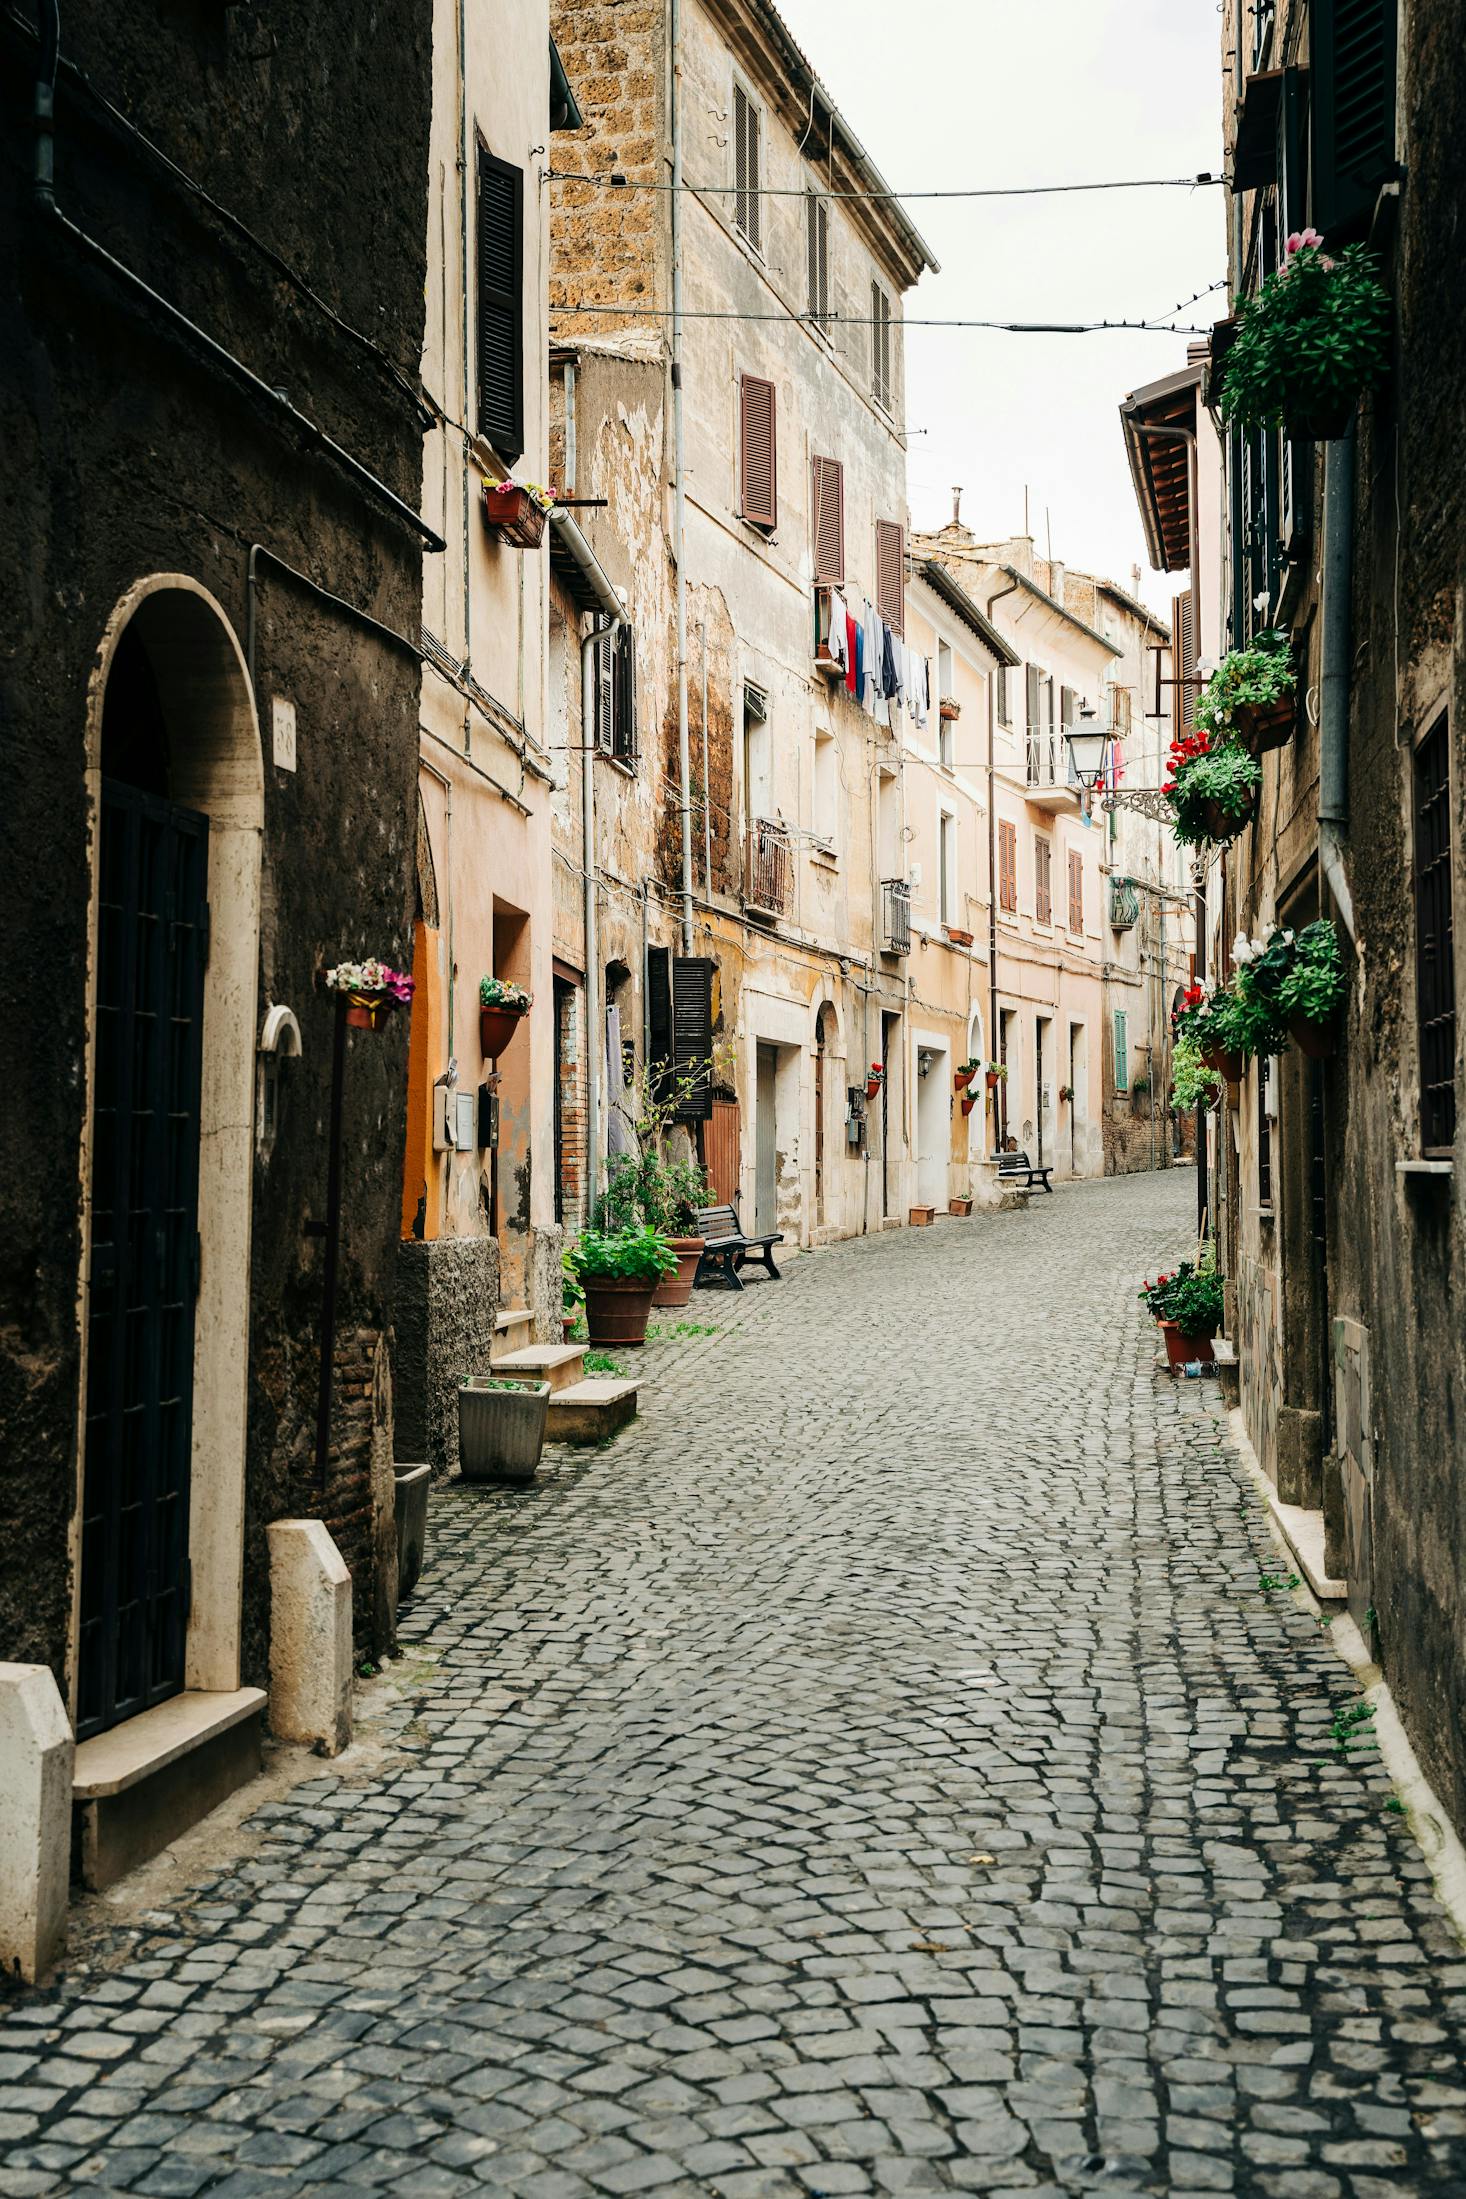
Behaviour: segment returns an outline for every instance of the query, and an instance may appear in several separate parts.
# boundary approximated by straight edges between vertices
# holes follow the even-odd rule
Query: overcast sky
[[[900,191],[1189,173],[1221,168],[1219,14],[1214,0],[877,0],[777,0],[791,30],[891,186]],[[1133,563],[1142,566],[1142,594],[1162,606],[1180,579],[1149,574],[1116,409],[1128,391],[1184,363],[1186,336],[1138,332],[1069,337],[910,329],[906,350],[910,440],[909,491],[916,525],[938,525],[951,515],[951,484],[964,484],[962,515],[982,539],[1022,531],[1026,482],[1036,551],[1045,555],[1047,523],[1056,557],[1128,583]],[[1155,317],[1224,274],[1225,192],[1216,186],[1195,191],[1133,191],[1020,201],[914,201],[908,209],[942,267],[906,297],[907,314],[1056,320]],[[1221,292],[1177,319],[1205,326],[1224,312]]]

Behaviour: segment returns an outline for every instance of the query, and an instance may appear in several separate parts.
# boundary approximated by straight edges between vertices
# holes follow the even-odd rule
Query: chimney
[[[955,527],[960,525],[960,503],[963,490],[962,485],[954,485],[952,492],[953,498],[952,525]]]
[[[1050,560],[1049,565],[1050,593],[1056,602],[1063,606],[1065,599],[1065,566],[1062,561]]]
[[[1133,563],[1130,569],[1132,592],[1138,595],[1140,589],[1142,576],[1139,564]]]

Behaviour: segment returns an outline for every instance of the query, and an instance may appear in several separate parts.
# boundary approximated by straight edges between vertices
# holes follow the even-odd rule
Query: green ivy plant
[[[1225,739],[1213,746],[1204,731],[1174,744],[1171,753],[1172,776],[1163,789],[1172,803],[1174,837],[1184,845],[1212,844],[1217,840],[1213,822],[1206,814],[1208,805],[1215,804],[1231,822],[1228,840],[1241,830],[1252,811],[1261,782],[1261,766],[1237,740]]]
[[[1321,236],[1309,229],[1288,238],[1285,261],[1239,309],[1239,328],[1224,365],[1219,407],[1228,424],[1249,427],[1299,426],[1346,411],[1385,374],[1389,354],[1390,298],[1378,275],[1379,258],[1364,245],[1351,244],[1336,254],[1325,253]]]
[[[1288,636],[1275,628],[1259,634],[1248,648],[1231,651],[1219,664],[1194,706],[1194,723],[1210,736],[1222,736],[1231,730],[1239,707],[1266,708],[1295,691],[1296,677]]]
[[[1208,1108],[1216,1104],[1221,1095],[1221,1079],[1202,1062],[1200,1045],[1192,1030],[1188,1028],[1178,1032],[1173,1045],[1171,1064],[1173,1102],[1179,1108],[1190,1110],[1199,1106]]]
[[[677,1270],[677,1261],[661,1231],[649,1225],[608,1231],[586,1230],[569,1254],[577,1279],[582,1282],[610,1279],[630,1279],[653,1285]]]

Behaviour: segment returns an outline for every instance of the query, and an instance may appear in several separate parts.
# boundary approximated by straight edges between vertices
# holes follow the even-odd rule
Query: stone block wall
[[[401,1463],[429,1462],[435,1477],[456,1473],[458,1466],[456,1386],[461,1375],[489,1370],[499,1298],[498,1244],[485,1236],[403,1241],[398,1253],[394,1354],[396,1459]]]
[[[551,6],[551,28],[586,122],[582,131],[556,137],[556,168],[598,177],[621,174],[633,185],[663,181],[656,159],[666,128],[666,33],[664,0],[569,0]],[[623,302],[662,307],[669,204],[666,192],[569,181],[552,187],[550,304],[559,336],[615,337],[632,325],[613,315],[573,313],[575,304]]]

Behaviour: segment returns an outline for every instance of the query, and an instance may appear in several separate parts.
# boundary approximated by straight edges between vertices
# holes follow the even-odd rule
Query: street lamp
[[[1081,706],[1078,724],[1069,728],[1066,733],[1072,776],[1088,792],[1093,793],[1105,776],[1110,738],[1108,730],[1100,725],[1092,708],[1086,704]]]

